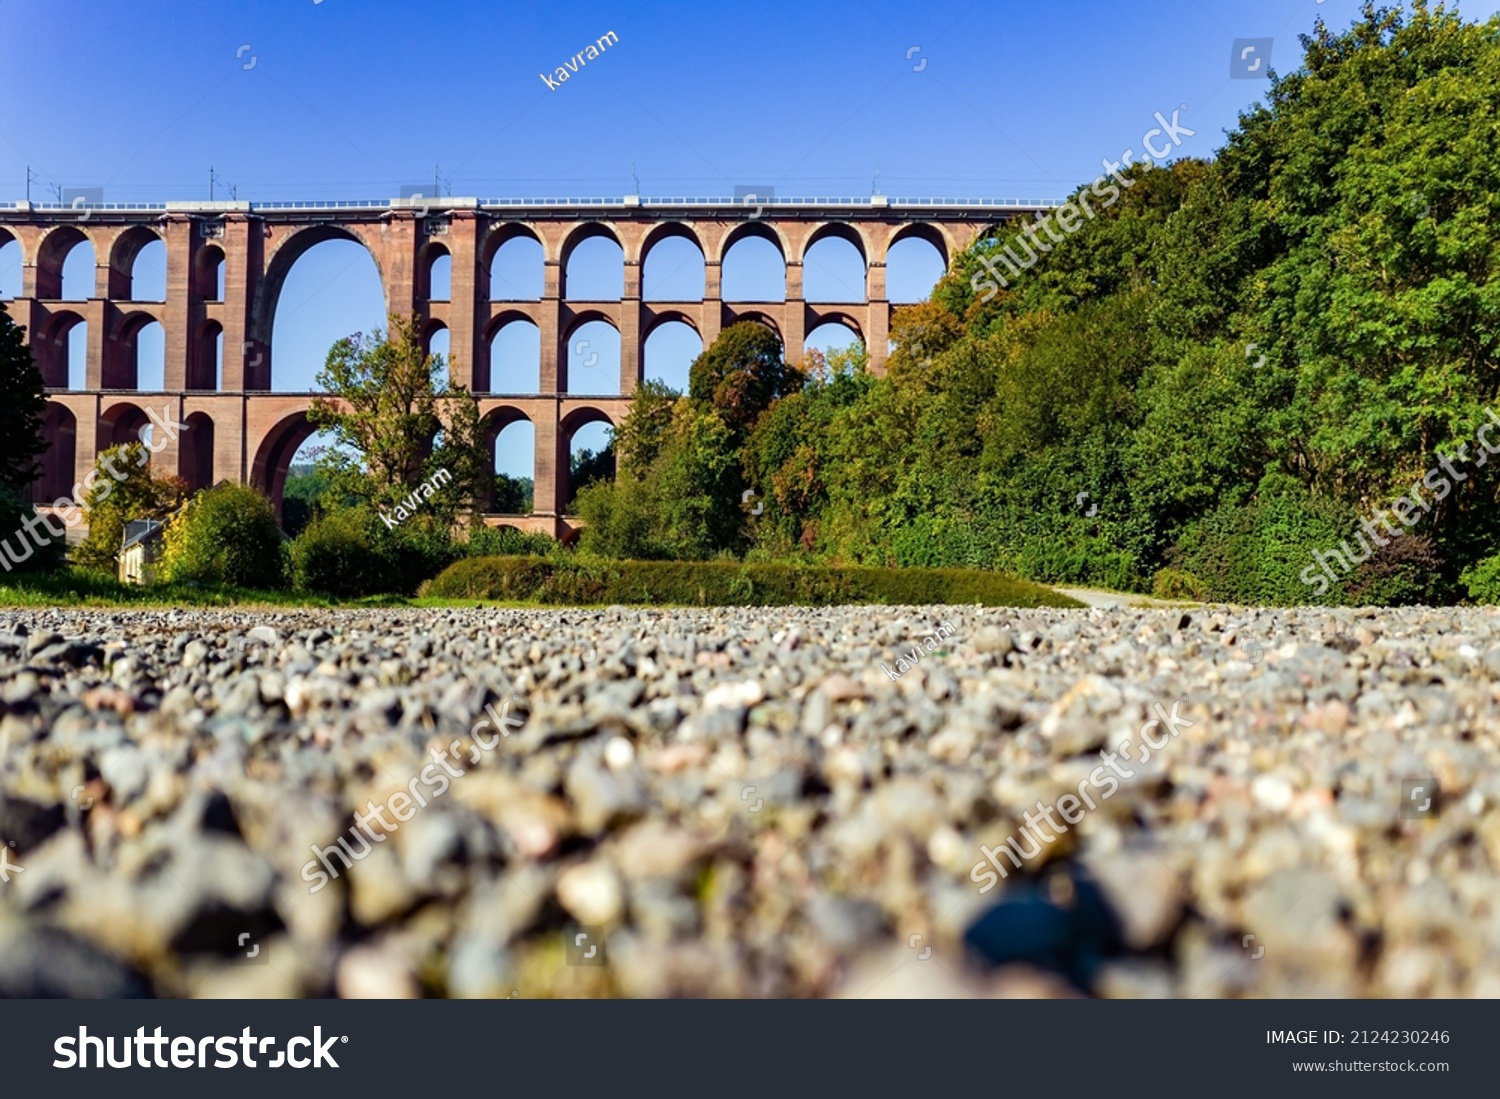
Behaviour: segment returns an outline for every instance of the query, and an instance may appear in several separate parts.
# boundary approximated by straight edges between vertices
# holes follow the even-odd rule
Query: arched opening
[[[42,472],[33,487],[33,500],[39,504],[51,504],[70,497],[75,480],[77,445],[77,423],[75,415],[66,407],[56,402],[49,402],[43,415],[42,434],[48,448],[41,457]]]
[[[77,313],[63,312],[53,315],[39,332],[30,333],[30,348],[45,387],[53,389],[80,389],[85,388],[87,352],[87,323]]]
[[[525,318],[502,319],[491,338],[489,346],[489,377],[488,391],[510,395],[533,395],[540,392],[541,378],[541,346],[540,331],[535,323]]]
[[[97,435],[99,450],[134,442],[149,442],[152,423],[144,411],[133,403],[123,402],[113,406],[101,415]]]
[[[186,389],[200,391],[219,391],[222,387],[224,341],[222,327],[217,321],[209,320],[200,326],[194,344],[186,381]]]
[[[331,431],[312,432],[298,447],[289,462],[282,493],[280,520],[283,532],[293,538],[302,531],[312,519],[319,503],[328,492],[329,485],[317,468],[316,463],[326,450],[337,445],[337,438]]]
[[[425,274],[425,293],[420,295],[430,302],[448,302],[451,297],[452,269],[452,260],[447,248],[440,244],[429,244],[425,250],[426,261]]]
[[[214,482],[214,424],[212,418],[204,412],[194,412],[185,418],[187,429],[180,434],[179,466],[190,493],[212,486]]]
[[[769,231],[752,227],[741,232],[724,253],[721,270],[721,299],[728,302],[782,302],[786,300],[786,266],[783,251]]]
[[[197,300],[209,302],[222,302],[224,298],[225,276],[225,255],[217,245],[206,245],[199,250],[194,264],[193,281],[193,295]]]
[[[445,369],[451,373],[451,334],[448,328],[440,323],[436,323],[431,326],[426,335],[426,352],[429,357],[440,358]]]
[[[706,292],[706,268],[704,252],[696,240],[684,228],[668,227],[647,242],[642,274],[642,292],[644,300],[653,301],[686,302],[703,300]]]
[[[113,364],[106,363],[103,389],[132,389],[143,392],[159,392],[165,389],[165,346],[164,331],[161,324],[144,315],[136,315],[125,320],[120,333],[122,352]]]
[[[666,320],[652,328],[645,342],[644,351],[643,375],[646,380],[660,382],[682,394],[688,391],[690,366],[703,353],[703,342],[697,331],[689,324],[680,320]]]
[[[332,225],[303,229],[281,246],[269,263],[267,276],[257,293],[256,324],[271,318],[269,331],[252,328],[251,346],[245,349],[245,389],[305,393],[317,389],[315,380],[335,343],[356,333],[370,334],[386,326],[386,300],[379,270],[369,249],[348,231]],[[269,343],[269,362],[261,350]]]
[[[500,409],[489,414],[485,420],[492,453],[495,476],[492,494],[486,508],[489,513],[516,516],[531,515],[535,510],[535,460],[536,444],[534,423],[515,409]]]
[[[0,229],[0,300],[14,299],[21,296],[23,283],[23,254],[21,245],[8,233]]]
[[[534,237],[522,232],[505,240],[495,251],[488,269],[489,292],[488,299],[494,301],[533,301],[542,299],[545,282],[545,255],[541,243]]]
[[[290,467],[302,447],[316,432],[303,411],[296,411],[282,418],[264,436],[258,446],[251,467],[251,485],[270,500],[279,522],[283,514],[283,499]]]
[[[166,300],[167,254],[165,245],[155,233],[148,229],[138,226],[123,233],[115,242],[111,253],[110,296],[116,300],[155,302]]]
[[[866,269],[865,258],[853,230],[843,226],[829,226],[815,234],[803,257],[803,299],[809,302],[860,303],[866,301]]]
[[[922,227],[914,227],[899,234],[887,251],[886,268],[886,299],[895,304],[908,304],[925,301],[946,272],[947,263],[940,236]]]
[[[37,262],[37,297],[47,300],[84,301],[94,297],[96,283],[95,254],[93,244],[77,227],[69,225],[55,228],[44,237],[39,250]]]
[[[621,340],[619,331],[608,320],[590,318],[572,329],[568,337],[564,392],[594,396],[620,394],[620,374]]]
[[[804,353],[817,351],[825,357],[836,351],[843,351],[862,346],[862,337],[852,321],[845,319],[831,319],[819,324],[808,333],[804,345]]]
[[[601,226],[581,230],[565,249],[562,297],[572,301],[618,301],[624,297],[624,251],[617,239]]]
[[[571,514],[579,491],[598,480],[615,477],[614,424],[602,411],[595,409],[580,409],[566,417],[559,427],[568,458],[565,470],[561,465],[557,472],[559,499],[564,502],[562,510],[565,515]]]

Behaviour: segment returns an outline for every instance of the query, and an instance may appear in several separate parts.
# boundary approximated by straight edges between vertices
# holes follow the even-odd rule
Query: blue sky
[[[646,195],[726,195],[739,186],[774,186],[779,196],[867,196],[875,185],[890,196],[1062,197],[1128,148],[1138,149],[1158,110],[1195,130],[1178,153],[1211,156],[1241,111],[1265,93],[1263,80],[1229,78],[1235,38],[1274,38],[1270,66],[1287,71],[1301,56],[1296,38],[1320,17],[1341,28],[1357,15],[1359,0],[1162,0],[1147,5],[1077,0],[1040,4],[1003,0],[591,3],[357,0],[4,0],[0,5],[0,201],[24,197],[27,165],[40,177],[33,198],[53,187],[103,186],[109,201],[207,198],[210,168],[243,199],[388,198],[440,175],[455,196],[617,196],[639,190]],[[329,244],[316,249],[292,271],[277,318],[277,388],[305,388],[334,338],[381,322],[374,268],[354,245]],[[541,79],[609,30],[620,42],[554,91]],[[1500,0],[1459,4],[1468,18],[1489,18]],[[14,275],[0,252],[0,294]]]

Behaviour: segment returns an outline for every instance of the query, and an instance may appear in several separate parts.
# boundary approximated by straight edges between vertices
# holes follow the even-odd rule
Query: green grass
[[[295,591],[184,584],[126,585],[106,574],[79,567],[7,576],[0,585],[0,607],[203,607],[333,608],[337,607],[474,606],[529,608],[562,606],[599,607],[624,604],[672,606],[891,604],[974,604],[1021,607],[1080,607],[1079,603],[1048,588],[1002,574],[975,570],[834,568],[726,561],[702,562],[623,562],[526,557],[484,557],[463,559],[423,586],[416,600],[394,595],[341,598]]]
[[[420,588],[421,600],[532,601],[546,605],[598,605],[629,604],[699,606],[889,604],[973,604],[1014,607],[1082,607],[1081,603],[1043,586],[1002,574],[980,570],[839,568],[728,561],[696,562],[562,560],[534,557],[479,557],[460,560]]]
[[[206,585],[168,584],[149,586],[125,585],[106,574],[79,567],[64,570],[21,574],[7,577],[0,585],[0,606],[7,607],[204,607],[259,606],[293,607],[392,606],[406,605],[408,601],[398,596],[379,596],[353,600],[342,600],[306,593]]]

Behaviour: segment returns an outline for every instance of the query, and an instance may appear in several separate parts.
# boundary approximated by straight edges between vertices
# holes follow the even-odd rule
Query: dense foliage
[[[198,493],[169,518],[165,533],[165,551],[161,562],[163,578],[172,582],[199,582],[249,588],[273,589],[283,586],[285,569],[281,536],[270,501],[249,486],[227,483]]]
[[[186,484],[179,477],[159,477],[152,474],[149,450],[141,442],[130,442],[105,449],[98,456],[94,470],[83,482],[87,511],[88,535],[72,552],[72,561],[86,567],[113,574],[117,569],[117,556],[122,546],[125,524],[130,521],[149,519],[165,521],[181,503],[186,493]]]
[[[1134,168],[1119,179],[1119,196],[1001,288],[983,262],[1020,237],[1011,225],[958,256],[928,302],[897,311],[888,375],[870,378],[858,354],[812,363],[802,384],[772,356],[769,331],[735,325],[694,364],[688,397],[643,388],[620,434],[621,479],[582,494],[587,547],[612,556],[707,559],[723,553],[847,563],[1013,570],[1035,579],[1150,590],[1164,568],[1161,590],[1246,602],[1402,603],[1464,597],[1459,574],[1500,551],[1499,480],[1475,438],[1500,390],[1494,347],[1500,336],[1500,194],[1489,172],[1500,155],[1500,19],[1480,26],[1419,2],[1406,11],[1369,6],[1343,34],[1318,24],[1299,71],[1273,79],[1267,101],[1246,113],[1216,158]],[[1398,535],[1361,556],[1360,523],[1425,484],[1429,491]],[[1470,467],[1443,490],[1423,477],[1466,444]],[[1316,573],[1314,553],[1347,548],[1349,566]],[[1470,571],[1470,590],[1490,590],[1490,571]],[[739,507],[746,489],[765,502],[757,516]]]

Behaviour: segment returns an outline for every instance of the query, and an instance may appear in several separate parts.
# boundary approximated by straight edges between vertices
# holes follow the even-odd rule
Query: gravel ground
[[[0,612],[0,994],[211,996],[1500,996],[1500,770],[1496,770],[1500,615],[1471,609],[1234,611],[1222,608],[1046,610],[854,607],[581,612],[471,610]],[[1037,825],[1036,854],[997,882],[986,856],[1053,805],[1072,826]],[[1135,742],[1134,766],[1103,794],[1100,752]],[[1069,817],[1068,794],[1092,789],[1094,807]],[[954,635],[923,648],[944,620]],[[891,678],[915,645],[916,665]]]

